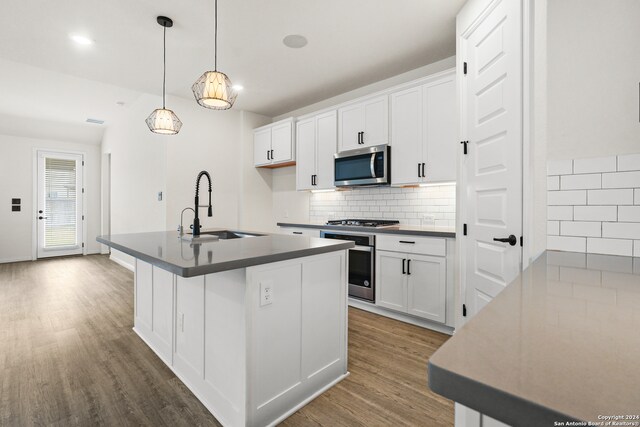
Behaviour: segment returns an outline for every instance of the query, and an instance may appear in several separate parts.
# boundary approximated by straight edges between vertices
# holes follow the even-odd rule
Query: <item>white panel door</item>
[[[296,190],[306,190],[313,189],[314,176],[316,173],[316,121],[314,117],[300,121],[296,123],[296,141],[297,147],[296,170]]]
[[[457,173],[456,166],[456,157],[460,146],[458,138],[458,120],[455,83],[455,73],[445,78],[424,86],[423,89],[425,110],[424,114],[425,152],[424,158],[425,166],[425,182],[455,182]]]
[[[407,312],[413,315],[443,323],[445,322],[446,306],[446,259],[443,257],[438,257],[415,255],[408,255],[407,268],[408,287],[407,285],[408,303]]]
[[[290,120],[286,122],[272,127],[271,144],[271,159],[273,163],[276,163],[290,161],[294,159],[294,154],[292,151],[293,146],[292,143],[292,128],[293,124]]]
[[[254,166],[266,165],[271,163],[271,156],[270,152],[271,148],[271,128],[265,128],[254,132]]]
[[[376,305],[398,311],[407,312],[406,271],[406,254],[383,251],[378,250],[376,253]]]
[[[343,107],[338,110],[339,120],[338,125],[339,151],[343,151],[361,148],[360,139],[360,132],[364,131],[365,117],[364,108],[362,104],[356,104]]]
[[[421,166],[423,155],[423,99],[421,87],[415,87],[391,94],[391,116],[392,172],[391,176],[393,185],[417,184],[422,182],[422,171]]]
[[[41,258],[59,256],[83,254],[83,155],[77,154],[37,151],[37,211],[35,217],[37,221],[37,257]]]
[[[467,62],[467,74],[459,73],[461,93],[463,139],[468,141],[468,155],[464,157],[463,173],[466,180],[463,216],[468,226],[468,235],[462,239],[463,250],[465,301],[469,316],[474,315],[485,303],[493,298],[518,275],[521,268],[521,248],[519,242],[522,230],[522,67],[521,6],[520,1],[494,1],[478,15],[460,12],[458,23],[458,38],[461,61]],[[513,236],[514,244],[493,240]]]
[[[336,111],[331,111],[317,116],[316,119],[316,168],[315,189],[330,189],[335,188],[334,181],[335,181],[334,168],[334,155],[337,150],[337,124]]]
[[[374,146],[388,143],[389,139],[389,126],[388,97],[387,95],[369,100],[364,103],[364,124],[362,140],[361,147],[366,146]]]

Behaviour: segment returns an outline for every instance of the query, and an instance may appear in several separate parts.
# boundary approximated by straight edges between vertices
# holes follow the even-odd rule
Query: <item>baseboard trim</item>
[[[383,308],[370,303],[364,302],[350,297],[348,301],[349,306],[390,318],[417,326],[429,329],[449,335],[453,335],[454,331],[454,328],[449,326],[430,321],[425,319],[421,319],[413,316],[407,315]]]
[[[17,258],[8,258],[0,259],[0,264],[5,263],[23,262],[28,261],[32,261],[32,258],[30,257],[21,257]]]
[[[133,265],[114,257],[112,253],[109,257],[110,260],[129,270],[133,272],[135,272],[135,268]]]

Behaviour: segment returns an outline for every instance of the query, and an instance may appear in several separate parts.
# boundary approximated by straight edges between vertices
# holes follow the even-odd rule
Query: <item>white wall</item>
[[[548,159],[566,159],[623,154],[637,152],[640,139],[639,106],[640,51],[635,44],[640,37],[640,2],[633,0],[604,1],[600,0],[551,0],[548,4]]]
[[[0,262],[32,260],[32,242],[34,238],[32,230],[33,221],[35,221],[35,208],[33,204],[34,171],[33,169],[34,149],[38,149],[85,152],[85,203],[87,211],[85,222],[87,233],[86,249],[88,253],[99,253],[100,246],[95,239],[100,233],[100,176],[101,172],[100,149],[99,145],[64,142],[60,141],[28,138],[16,136],[0,135],[0,175],[3,185],[0,185]],[[11,212],[11,198],[22,198],[22,212]]]
[[[208,218],[206,209],[199,209],[202,227],[244,228],[260,231],[272,231],[271,184],[270,173],[253,168],[253,128],[270,122],[270,118],[237,110],[215,111],[202,108],[195,101],[169,96],[166,107],[173,109],[183,123],[180,133],[172,136],[158,135],[149,131],[144,119],[161,103],[160,97],[143,95],[107,128],[103,142],[103,153],[111,153],[111,229],[113,234],[152,231],[175,230],[179,224],[181,209],[194,206],[195,185],[198,172],[206,169],[212,177],[213,218]],[[208,204],[208,181],[203,177],[200,188],[200,204]],[[187,228],[192,223],[193,213],[185,212],[184,223]],[[114,258],[130,263],[130,258],[114,251]],[[162,190],[164,197],[162,201],[157,201],[157,194]]]

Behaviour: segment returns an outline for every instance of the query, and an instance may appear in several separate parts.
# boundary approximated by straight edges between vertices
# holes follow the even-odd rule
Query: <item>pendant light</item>
[[[162,16],[157,16],[157,23],[163,27],[163,89],[162,96],[163,101],[162,108],[153,111],[146,120],[147,125],[152,132],[160,134],[171,135],[177,134],[180,130],[182,126],[182,123],[173,111],[165,108],[166,93],[166,29],[173,26],[173,22],[170,18]]]
[[[205,108],[219,110],[223,110],[230,109],[234,104],[237,94],[233,87],[231,82],[227,75],[217,70],[217,0],[215,0],[214,44],[214,70],[205,72],[192,86],[193,93],[198,104]]]

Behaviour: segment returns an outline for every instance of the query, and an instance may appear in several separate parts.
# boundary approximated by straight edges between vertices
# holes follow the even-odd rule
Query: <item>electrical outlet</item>
[[[260,307],[264,306],[269,305],[273,303],[273,292],[272,281],[266,282],[260,282]]]

